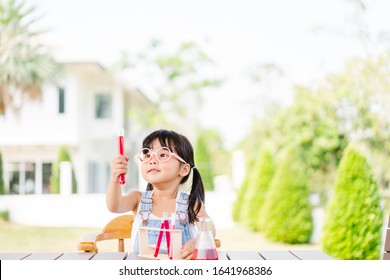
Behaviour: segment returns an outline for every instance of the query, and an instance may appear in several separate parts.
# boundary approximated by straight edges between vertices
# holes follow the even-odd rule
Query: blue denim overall
[[[188,208],[188,194],[183,192],[179,191],[176,201],[176,210],[175,221],[176,229],[182,230],[182,244],[184,244],[195,237],[191,235],[190,227],[195,225],[189,223],[188,214],[187,212]],[[141,215],[142,219],[141,227],[160,228],[162,220],[162,218],[156,219],[150,219],[151,212],[152,208],[152,191],[146,191],[142,192],[142,196],[140,201],[139,214]],[[159,231],[149,230],[148,233],[148,244],[155,245],[157,242]],[[138,231],[135,239],[133,251],[136,253],[139,253],[139,233]],[[163,236],[162,242],[166,242],[165,233]],[[166,250],[161,249],[160,252],[162,253],[166,253]],[[168,217],[168,218],[171,223],[170,217]]]

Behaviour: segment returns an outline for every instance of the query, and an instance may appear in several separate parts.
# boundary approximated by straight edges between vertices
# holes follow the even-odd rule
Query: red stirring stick
[[[160,230],[158,237],[158,238],[154,255],[154,257],[157,257],[159,253],[161,245],[162,239],[164,232],[164,231],[161,230],[164,229],[169,230],[170,228],[168,218],[168,214],[167,212],[163,212],[163,219],[161,223]],[[167,246],[168,256],[170,256],[170,232],[168,231],[165,232],[166,238]]]
[[[158,238],[155,251],[154,256],[155,257],[157,257],[159,253],[161,245],[163,234],[164,232],[160,230],[158,237]],[[165,227],[165,223],[163,220],[161,223],[160,229],[164,229]]]

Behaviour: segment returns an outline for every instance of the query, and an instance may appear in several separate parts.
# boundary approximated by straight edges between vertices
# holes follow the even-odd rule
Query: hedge
[[[283,152],[281,160],[276,169],[275,174],[266,197],[263,210],[264,215],[262,229],[265,236],[269,239],[275,241],[292,244],[300,244],[309,243],[313,230],[312,209],[309,198],[310,194],[305,171],[296,153],[296,149],[289,148]]]
[[[372,170],[366,159],[350,144],[345,151],[342,159],[339,165],[332,195],[327,208],[322,235],[322,247],[323,251],[334,257],[339,259],[360,260],[368,260],[379,259],[381,254],[381,231],[383,223],[383,212],[380,205],[381,198],[377,182],[374,178]]]

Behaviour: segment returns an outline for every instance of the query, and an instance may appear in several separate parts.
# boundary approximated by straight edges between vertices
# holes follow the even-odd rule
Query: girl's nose
[[[152,153],[150,157],[149,163],[152,164],[158,163],[157,162],[157,157],[155,153]]]

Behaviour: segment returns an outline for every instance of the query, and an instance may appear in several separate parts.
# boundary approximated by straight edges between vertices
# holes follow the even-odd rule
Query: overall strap
[[[140,209],[139,214],[141,215],[142,221],[143,226],[146,226],[148,224],[149,216],[151,212],[152,208],[152,191],[145,191],[141,193],[143,194],[142,195],[140,203]]]
[[[187,211],[188,207],[188,201],[189,195],[187,193],[181,192],[180,191],[180,195],[177,200],[177,211]]]
[[[180,224],[184,226],[185,225],[189,223],[188,214],[188,200],[189,196],[187,193],[181,192],[177,200],[176,207],[176,214],[180,222]]]
[[[176,228],[182,230],[182,244],[186,243],[190,240],[194,238],[191,228],[195,227],[195,225],[194,224],[190,224],[188,214],[188,207],[189,201],[188,203],[189,196],[187,193],[181,192],[178,198],[176,207],[176,217],[178,218],[178,222],[176,223],[175,221],[176,227]]]
[[[144,191],[143,193],[142,191],[141,203],[141,207],[140,211],[144,212],[149,211],[151,210],[152,206],[152,191]]]

